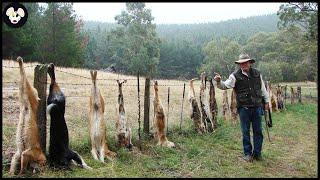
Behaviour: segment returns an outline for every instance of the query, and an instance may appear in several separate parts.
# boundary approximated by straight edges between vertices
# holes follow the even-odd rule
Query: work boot
[[[243,158],[246,162],[252,162],[253,160],[252,156],[250,155],[244,155]]]

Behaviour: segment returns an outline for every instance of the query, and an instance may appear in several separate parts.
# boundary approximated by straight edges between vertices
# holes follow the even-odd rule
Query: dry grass
[[[90,72],[86,69],[81,69],[56,67],[56,79],[66,97],[66,112],[65,116],[68,127],[71,146],[76,146],[80,149],[89,147],[88,132],[87,126],[89,107],[89,98],[91,87]],[[105,113],[105,118],[107,126],[107,136],[111,150],[115,150],[114,147],[115,123],[117,115],[116,111],[118,92],[118,87],[115,79],[133,79],[123,85],[123,91],[126,114],[128,119],[132,126],[134,143],[138,138],[138,112],[137,81],[135,76],[127,76],[98,71],[97,79],[113,79],[115,80],[98,80],[97,82],[106,104]],[[156,153],[174,155],[165,162],[161,161],[166,166],[171,163],[175,166],[179,167],[180,162],[186,160],[183,154],[193,157],[193,153],[198,157],[199,151],[217,153],[221,156],[226,152],[224,148],[229,147],[238,154],[241,150],[240,142],[236,143],[240,137],[239,127],[230,127],[229,131],[219,133],[213,138],[209,135],[203,137],[199,137],[195,135],[178,136],[176,138],[170,137],[175,142],[180,143],[182,149],[178,149],[179,152],[188,146],[182,142],[187,141],[193,142],[187,144],[192,150],[181,154],[172,150],[150,149]],[[3,99],[2,120],[3,130],[2,147],[3,165],[7,164],[15,149],[15,144],[14,140],[19,116],[18,91],[18,83],[3,83]],[[187,100],[189,87],[187,82],[175,80],[158,80],[160,97],[165,110],[167,112],[167,97],[168,87],[170,87],[170,102],[169,131],[174,131],[179,126],[183,87],[183,83],[186,83],[183,117],[183,129],[190,128],[191,121],[189,117],[189,104]],[[220,172],[230,177],[236,177],[247,169],[247,165],[243,171],[237,170],[238,166],[232,166],[235,162],[231,162],[227,169],[222,169],[220,160],[214,163],[211,168],[220,170],[212,172],[208,169],[205,169],[205,176],[221,176]],[[209,155],[200,162],[195,159],[189,163],[182,165],[188,167],[181,172],[187,177],[201,176],[203,168],[201,163],[207,162],[214,155]],[[20,77],[18,68],[9,68],[3,67],[3,82],[18,82]],[[141,156],[142,160],[138,162],[142,166],[151,167],[156,166],[151,158],[157,158],[151,156],[153,152],[150,151],[148,156],[138,154],[137,156]],[[145,78],[140,76],[141,128],[143,128],[143,100]],[[125,163],[121,164],[124,157],[131,156],[125,152],[122,152],[123,157],[119,156],[120,160],[116,162],[116,166],[116,170],[123,171],[123,169],[117,169],[125,165],[123,168],[129,170],[121,173],[130,172],[133,177],[138,173],[129,171],[131,166],[127,168]],[[33,83],[34,68],[37,63],[26,63],[25,66],[34,66],[25,68],[28,80]],[[216,88],[216,97],[219,109],[219,116],[221,117],[222,112],[222,90]],[[152,127],[153,107],[153,88],[151,85],[150,114],[150,127]],[[101,169],[100,165],[90,161],[103,171],[110,169],[111,177],[120,172],[113,172],[113,164],[108,164],[107,169]],[[18,67],[17,63],[13,61],[3,60],[3,66]],[[163,176],[162,172],[156,171],[144,172],[147,177],[151,174],[156,177]],[[207,144],[205,140],[211,140],[218,143],[213,143],[215,147],[219,151],[206,151],[205,149],[211,149],[212,144]],[[84,159],[91,159],[90,154],[88,149],[83,149]],[[199,99],[200,81],[194,83],[197,96]],[[70,175],[64,174],[57,174],[49,172],[49,176],[59,176],[64,177]],[[231,142],[220,141],[219,138],[223,139],[232,135]],[[196,145],[192,146],[194,140],[196,142],[201,141],[201,148]],[[64,72],[80,75],[88,78],[78,77]],[[49,129],[50,119],[48,116],[47,129]],[[230,103],[231,90],[228,90],[229,101]],[[47,142],[49,142],[49,130],[47,130]],[[231,154],[231,157],[237,159],[237,154]],[[188,168],[194,167],[190,174]],[[72,84],[89,84],[87,85],[70,85]],[[50,83],[50,77],[48,76],[48,83]],[[261,168],[254,170],[260,172]],[[243,176],[251,176],[250,173]],[[272,177],[272,173],[266,175]],[[282,174],[279,169],[277,173]],[[315,85],[308,82],[308,85]],[[288,135],[284,133],[284,138]],[[269,158],[274,158],[270,154]],[[86,172],[82,171],[78,175]],[[103,173],[98,175],[103,177]],[[137,161],[131,158],[133,162]],[[217,119],[221,122],[221,118]],[[233,137],[235,133],[237,137]]]
[[[66,97],[66,111],[65,116],[69,131],[70,139],[79,140],[83,138],[83,134],[88,134],[87,124],[89,108],[89,99],[91,88],[90,70],[86,69],[67,68],[61,67],[56,67],[56,76],[57,82],[64,93]],[[98,80],[97,82],[106,104],[105,111],[105,118],[107,125],[107,135],[112,137],[115,133],[115,124],[117,116],[116,106],[117,108],[118,87],[115,79],[129,79],[123,86],[123,91],[126,113],[128,120],[133,128],[132,128],[136,135],[138,130],[138,103],[137,80],[137,76],[126,76],[108,72],[98,71],[97,79],[113,79],[115,80]],[[159,94],[166,113],[168,108],[167,100],[168,92],[168,87],[170,87],[169,132],[171,127],[180,125],[180,118],[183,88],[183,83],[186,83],[184,103],[183,120],[189,115],[189,104],[187,100],[189,89],[188,82],[173,80],[158,80],[159,88]],[[9,107],[3,109],[3,123],[10,125],[14,130],[18,122],[19,111],[18,96],[18,83],[3,83],[3,101],[4,107]],[[18,82],[20,78],[18,65],[15,61],[3,60],[3,66],[15,67],[17,68],[9,68],[3,67],[3,82]],[[141,128],[143,128],[144,100],[144,90],[145,78],[140,76],[140,94],[141,116]],[[39,63],[25,63],[25,69],[28,80],[33,84],[34,76],[34,67]],[[216,88],[216,97],[219,109],[219,114],[221,114],[222,108],[222,90]],[[150,95],[150,127],[152,130],[153,104],[153,86],[151,86]],[[194,83],[196,94],[199,99],[200,81],[195,81]],[[3,143],[13,148],[15,145],[12,139],[4,139]],[[15,130],[6,133],[10,137],[15,137]],[[50,78],[47,74],[48,83],[47,94],[49,88]],[[64,72],[70,73],[86,77],[86,78],[75,76]],[[231,90],[228,90],[229,102],[231,97]],[[15,109],[14,112],[5,109]],[[87,85],[73,85],[75,84],[89,84]],[[183,121],[182,127],[185,123]]]
[[[69,129],[69,134],[75,137],[69,137],[72,139],[81,139],[83,133],[87,133],[87,128],[86,124],[88,119],[89,104],[89,98],[91,90],[91,84],[90,73],[88,69],[83,69],[56,67],[56,79],[66,97],[66,112],[65,116]],[[126,76],[108,72],[98,71],[97,79],[113,79],[115,80],[98,80],[97,82],[106,104],[105,113],[105,120],[107,121],[108,135],[111,136],[115,133],[115,122],[117,117],[117,113],[116,109],[117,105],[118,87],[115,79],[130,79],[123,86],[123,91],[126,113],[128,120],[133,128],[133,131],[138,132],[138,97],[136,76]],[[170,87],[169,129],[174,126],[178,126],[180,122],[180,118],[183,88],[183,83],[186,83],[183,117],[188,117],[189,111],[189,104],[187,100],[189,89],[188,82],[173,80],[158,80],[159,85],[159,94],[166,113],[168,108],[167,100],[168,92],[168,87]],[[14,109],[14,113],[5,111],[6,108],[3,109],[4,124],[11,124],[14,128],[18,121],[19,107],[17,102],[18,96],[18,84],[3,83],[3,99],[4,107],[11,107],[7,109]],[[8,60],[3,60],[3,66],[16,67],[18,68],[3,68],[3,82],[18,82],[20,78],[17,62]],[[144,88],[145,78],[140,76],[140,94],[141,116],[141,129],[142,127],[144,108]],[[25,70],[29,81],[33,83],[34,75],[34,67],[39,63],[25,63]],[[222,90],[215,88],[216,92],[216,98],[219,110],[219,116],[222,116]],[[153,105],[153,86],[151,86],[150,109],[150,126],[152,129]],[[310,82],[302,83],[282,83],[291,86],[302,85],[315,86],[315,83]],[[200,80],[194,82],[195,89],[197,97],[199,100]],[[229,105],[231,98],[231,90],[228,90],[228,95]],[[48,83],[47,93],[49,88],[50,78],[47,74]],[[65,73],[64,72],[82,76],[80,77]],[[12,141],[4,142],[14,145]],[[89,84],[87,85],[73,85],[75,84]],[[12,131],[13,136],[16,131]],[[10,120],[8,119],[10,115]]]

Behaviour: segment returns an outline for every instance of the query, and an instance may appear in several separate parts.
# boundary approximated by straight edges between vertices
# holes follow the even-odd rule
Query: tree
[[[3,57],[8,58],[13,58],[17,56],[22,56],[26,62],[31,61],[40,61],[40,56],[39,54],[41,46],[40,42],[42,37],[41,34],[41,28],[38,23],[41,22],[41,9],[37,3],[22,3],[28,11],[28,19],[26,23],[23,27],[17,28],[13,28],[9,27],[2,21],[3,26],[2,31],[2,37]],[[2,12],[5,6],[6,7],[8,3],[3,3]]]
[[[269,82],[275,83],[282,82],[283,80],[282,72],[280,66],[279,62],[277,61],[273,61],[271,62],[260,62],[257,68],[258,69],[259,69],[262,75],[264,80],[267,81],[271,81]]]
[[[260,31],[269,32],[277,31],[277,22],[279,19],[276,14],[271,14],[272,15],[259,16],[234,20],[230,20],[217,23],[183,24],[160,24],[156,26],[157,35],[161,38],[160,53],[160,58],[156,69],[157,71],[156,76],[163,78],[178,78],[182,79],[187,78],[196,77],[203,61],[204,57],[204,53],[201,48],[215,37],[219,37],[224,36],[238,43],[242,46],[246,45],[248,39],[255,33]],[[97,45],[97,49],[92,52],[96,53],[95,57],[98,60],[88,59],[85,61],[91,63],[89,64],[99,67],[96,62],[100,62],[100,66],[115,64],[119,70],[129,73],[127,65],[122,57],[127,53],[125,49],[128,49],[126,41],[123,36],[127,34],[127,32],[122,24],[115,24],[96,22],[89,21],[91,22],[86,22],[84,27],[90,31],[90,41],[95,38]],[[118,33],[108,33],[108,43],[104,43],[106,37],[103,31],[109,31],[112,29]],[[121,18],[125,25],[130,22],[126,22],[126,18]],[[117,31],[116,27],[122,27],[121,30]],[[97,32],[98,25],[100,28],[100,32]],[[85,52],[88,52],[88,47]]]
[[[87,45],[85,49],[85,59],[84,66],[90,68],[96,68],[96,65],[95,60],[97,56],[97,42],[95,36],[90,35],[93,33],[89,32],[83,32],[87,35],[85,35],[87,41]]]
[[[154,19],[151,15],[151,10],[145,8],[145,3],[126,3],[126,11],[122,11],[121,14],[116,16],[115,19],[118,24],[122,25],[122,26],[112,30],[108,35],[108,41],[110,45],[108,48],[112,55],[112,59],[116,62],[117,69],[120,69],[131,74],[135,74],[139,71],[142,75],[154,76],[156,73],[156,68],[159,62],[160,52],[160,40],[157,36],[155,30],[156,26],[152,24],[152,20]]]
[[[308,80],[315,80],[317,75],[318,69],[317,70],[318,60],[318,3],[313,3],[309,2],[307,3],[289,3],[281,5],[279,10],[277,13],[280,19],[277,25],[281,28],[288,29],[288,32],[296,32],[298,27],[304,34],[304,37],[298,43],[302,45],[301,49],[303,57],[301,60],[306,64],[304,66],[309,66],[309,71],[302,70],[298,72],[308,72],[307,77]],[[304,68],[297,68],[300,69],[306,69]],[[301,78],[301,73],[299,75]]]
[[[296,65],[295,63],[291,63],[280,61],[281,62],[277,62],[277,64],[280,68],[282,72],[281,76],[282,76],[284,82],[292,82],[297,81],[296,73],[295,68],[296,70]]]
[[[85,44],[82,45],[83,37],[80,33],[80,29],[82,25],[81,21],[79,21],[74,13],[72,3],[48,3],[48,6],[44,12],[43,20],[44,30],[44,36],[42,44],[43,50],[42,57],[47,61],[55,62],[54,63],[59,66],[68,66],[79,67],[84,63],[83,58],[83,52]]]
[[[317,40],[318,34],[318,3],[310,3],[312,2],[303,3],[299,2],[301,3],[292,3],[282,4],[277,14],[279,16],[280,20],[278,23],[278,27],[281,28],[296,26],[300,28],[304,31],[306,32],[306,36],[310,39]]]
[[[237,66],[234,62],[239,57],[240,51],[240,45],[236,42],[228,38],[220,38],[222,39],[213,40],[209,42],[205,47],[204,45],[203,51],[205,55],[204,63],[203,64],[199,70],[200,72],[205,71],[208,73],[206,74],[211,74],[212,69],[213,70],[223,76],[226,77],[235,70]]]
[[[194,45],[185,41],[180,42],[176,42],[163,40],[161,44],[160,55],[160,60],[158,68],[158,76],[165,78],[171,78],[180,79],[187,78],[189,79],[198,76],[197,69],[201,64],[203,59],[203,54],[202,56],[201,48]]]
[[[242,48],[251,55],[256,58],[258,66],[264,69],[264,64],[271,68],[274,68],[274,66],[269,65],[268,62],[276,63],[280,68],[282,72],[282,76],[284,81],[314,80],[314,77],[316,72],[312,66],[311,61],[308,57],[311,58],[308,54],[310,51],[308,44],[303,39],[303,34],[299,28],[293,28],[289,29],[284,29],[278,32],[272,33],[258,33],[249,39],[247,44]],[[309,71],[304,70],[307,68]],[[296,71],[300,71],[297,74]],[[258,64],[261,62],[263,64]],[[299,66],[303,64],[303,66]]]

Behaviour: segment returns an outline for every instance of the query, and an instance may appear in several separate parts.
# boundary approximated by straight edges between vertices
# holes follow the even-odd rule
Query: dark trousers
[[[260,156],[261,154],[263,140],[262,127],[261,120],[261,116],[263,112],[261,107],[245,108],[247,107],[239,107],[238,110],[240,118],[242,134],[243,146],[244,155],[251,155]],[[252,123],[253,133],[253,142],[254,148],[252,152],[252,147],[250,139],[250,126]]]

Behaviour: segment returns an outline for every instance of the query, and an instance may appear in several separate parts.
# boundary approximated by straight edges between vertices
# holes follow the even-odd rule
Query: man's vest
[[[236,94],[237,103],[237,107],[254,107],[261,106],[262,104],[262,99],[261,82],[260,73],[257,69],[251,68],[250,68],[248,76],[247,76],[243,74],[242,73],[241,67],[240,69],[236,71],[233,73],[236,79],[235,87],[234,87]]]

